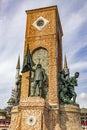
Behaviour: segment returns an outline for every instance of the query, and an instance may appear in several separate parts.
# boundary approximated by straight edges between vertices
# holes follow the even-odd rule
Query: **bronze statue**
[[[45,74],[45,70],[43,69],[41,64],[39,63],[38,63],[36,68],[34,71],[33,66],[35,66],[35,64],[32,59],[32,57],[30,53],[29,46],[27,48],[26,55],[25,55],[23,64],[22,73],[29,72],[27,71],[34,72],[34,82],[33,80],[34,84],[32,88],[31,86],[31,94],[29,95],[34,96],[36,96],[36,89],[38,85],[38,96],[45,98],[46,98],[47,92],[47,82],[45,82],[47,78],[47,75]],[[31,77],[31,81],[32,83],[32,79]]]
[[[59,90],[60,102],[66,104],[77,104],[75,103],[76,99],[76,95],[77,96],[75,91],[74,88],[76,85],[77,87],[77,79],[79,76],[79,71],[78,73],[77,71],[73,77],[69,77],[68,79],[66,78],[67,74],[66,76],[64,71],[64,70],[60,72],[59,81],[59,85],[60,89]]]
[[[79,78],[79,72],[76,72],[74,76],[69,78],[67,84],[68,91],[68,95],[70,98],[71,100],[71,97],[74,104],[75,104],[77,94],[76,93],[74,89],[75,86],[78,86],[77,81],[78,76]]]
[[[34,83],[33,87],[32,94],[31,96],[35,96],[37,86],[39,89],[38,96],[42,97],[42,94],[44,93],[42,93],[44,85],[45,80],[46,82],[46,77],[45,70],[43,69],[41,64],[39,64],[41,63],[37,64],[37,66],[35,70],[33,70],[34,72]]]
[[[66,79],[67,75],[66,75],[64,70],[62,70],[59,74],[59,91],[60,103],[65,103],[63,104],[67,103],[68,104],[72,103],[72,102],[69,97],[68,95],[67,82],[67,77]]]

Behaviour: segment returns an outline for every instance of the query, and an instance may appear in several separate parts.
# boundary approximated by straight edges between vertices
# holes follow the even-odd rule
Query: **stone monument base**
[[[60,105],[60,116],[61,126],[62,130],[82,130],[81,123],[80,114],[80,110],[79,106],[73,105]]]
[[[37,97],[29,97],[24,100],[20,102],[20,106],[17,106],[13,107],[11,114],[11,124],[9,128],[9,130],[61,130],[59,120],[59,110],[57,105],[49,105],[43,98]]]

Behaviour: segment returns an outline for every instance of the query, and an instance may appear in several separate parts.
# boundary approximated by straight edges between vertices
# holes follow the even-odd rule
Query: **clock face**
[[[48,20],[41,16],[35,21],[34,22],[33,24],[32,24],[35,28],[39,30],[39,31],[43,29],[49,22]]]
[[[44,25],[44,21],[41,19],[37,21],[37,26],[41,26],[40,27]]]

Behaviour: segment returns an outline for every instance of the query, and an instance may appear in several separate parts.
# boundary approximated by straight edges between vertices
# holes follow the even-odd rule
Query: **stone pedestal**
[[[12,111],[11,120],[11,124],[9,128],[9,130],[61,130],[60,125],[59,119],[59,115],[58,104],[57,106],[55,105],[49,105],[43,98],[37,97],[30,97],[26,98],[27,99],[21,101],[19,107],[17,106],[18,107],[13,107]]]
[[[62,130],[82,130],[80,116],[80,110],[79,106],[69,105],[60,105],[60,116],[61,126]]]
[[[21,130],[20,126],[21,120],[21,114],[20,110],[18,106],[16,106],[12,108],[11,115],[11,123],[9,127],[9,130]]]
[[[22,111],[21,124],[21,130],[48,130],[49,128],[48,116],[49,114],[48,115],[49,106],[43,98],[37,97],[30,97],[28,98],[24,99],[26,100],[21,101],[20,105],[21,113]]]

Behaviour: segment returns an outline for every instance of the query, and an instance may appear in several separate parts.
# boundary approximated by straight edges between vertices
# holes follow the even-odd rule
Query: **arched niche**
[[[44,48],[40,48],[42,47],[35,49],[32,53],[32,58],[34,62],[36,65],[40,62],[40,63],[45,70],[47,75],[48,75],[48,51]],[[36,67],[36,66],[35,65],[35,67]]]
[[[49,76],[48,67],[48,62],[49,64],[48,59],[48,51],[44,48],[40,48],[42,47],[35,49],[32,53],[32,58],[35,64],[36,64],[33,68],[34,69],[36,69],[37,64],[40,63],[42,66],[42,67],[45,71],[47,78],[47,82],[44,87],[44,91],[43,94],[45,92],[46,93],[44,97],[45,98],[47,98],[48,86],[48,74]],[[32,80],[34,76],[34,72],[31,72],[30,81],[31,81],[30,84],[30,94],[28,95],[32,95],[33,81],[34,80]],[[38,94],[37,95],[38,92],[38,88],[37,86],[37,90],[36,97]]]

